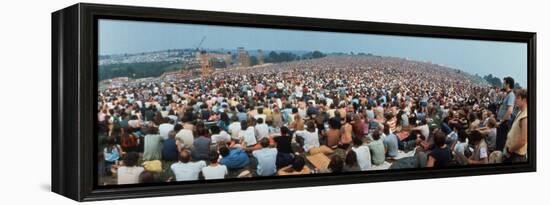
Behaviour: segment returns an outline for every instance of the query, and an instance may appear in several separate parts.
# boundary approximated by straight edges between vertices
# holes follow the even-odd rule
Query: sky
[[[312,51],[317,50],[328,53],[333,52],[371,53],[375,55],[398,57],[421,61],[428,61],[482,76],[492,74],[500,78],[511,76],[524,88],[527,84],[527,43],[488,41],[389,35],[359,34],[335,32],[311,31],[243,27],[208,25],[137,21],[100,19],[98,28],[99,36],[99,55],[103,55],[157,51],[169,49],[195,48],[205,35],[206,38],[200,47],[207,49],[235,49],[242,46],[247,50],[289,50]]]

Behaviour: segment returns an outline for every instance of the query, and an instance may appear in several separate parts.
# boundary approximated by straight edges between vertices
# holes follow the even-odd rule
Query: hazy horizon
[[[150,52],[163,50],[193,48],[206,36],[201,48],[234,50],[238,47],[243,47],[247,50],[283,50],[312,51],[316,50],[326,53],[334,53],[338,52],[349,53],[371,53],[375,55],[406,58],[412,60],[430,62],[465,71],[473,75],[478,74],[482,76],[492,74],[500,78],[511,76],[523,87],[527,87],[527,43],[522,43],[439,38],[389,35],[359,34],[349,33],[279,29],[239,27],[191,24],[99,19],[99,55],[110,55],[114,54]]]

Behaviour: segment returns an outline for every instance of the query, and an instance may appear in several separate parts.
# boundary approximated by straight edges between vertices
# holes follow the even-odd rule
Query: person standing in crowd
[[[503,80],[503,90],[506,95],[501,101],[500,106],[498,110],[497,117],[498,125],[496,143],[496,150],[503,150],[510,127],[510,121],[512,117],[513,110],[515,101],[515,95],[513,91],[514,86],[515,82],[513,78],[509,77],[505,77]]]
[[[528,132],[528,120],[527,116],[528,110],[528,93],[526,89],[521,89],[517,91],[515,103],[519,108],[520,110],[511,127],[510,131],[507,136],[504,153],[505,158],[504,162],[508,163],[523,162],[527,162]]]

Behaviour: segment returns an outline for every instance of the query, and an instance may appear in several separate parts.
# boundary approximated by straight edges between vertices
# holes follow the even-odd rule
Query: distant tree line
[[[275,63],[288,62],[298,60],[312,59],[321,58],[326,56],[327,55],[319,51],[308,52],[302,55],[298,55],[290,52],[278,52],[272,51],[265,57],[264,61],[268,63]],[[255,57],[251,57],[251,65],[255,65],[255,62],[257,65],[257,58]]]
[[[502,87],[503,85],[503,83],[501,79],[491,74],[483,76],[485,77],[482,78],[493,86],[498,87]],[[514,86],[514,88],[521,88],[521,86],[516,82]],[[477,73],[476,76],[478,76]]]
[[[99,80],[103,80],[108,79],[120,77],[141,78],[150,77],[156,77],[160,76],[164,73],[174,71],[181,69],[182,64],[177,62],[142,62],[138,63],[129,63],[119,64],[103,65],[99,67],[99,72],[98,74]]]

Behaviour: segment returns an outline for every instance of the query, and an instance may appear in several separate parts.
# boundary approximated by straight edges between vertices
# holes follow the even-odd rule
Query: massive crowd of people
[[[251,177],[296,175],[326,173],[353,172],[386,169],[455,167],[481,164],[527,162],[527,90],[513,87],[515,83],[512,77],[503,78],[503,88],[494,87],[461,71],[434,64],[390,57],[364,56],[330,56],[321,59],[303,60],[252,68],[217,71],[206,77],[186,77],[167,81],[160,78],[110,87],[98,91],[98,169],[100,185],[145,183]]]

